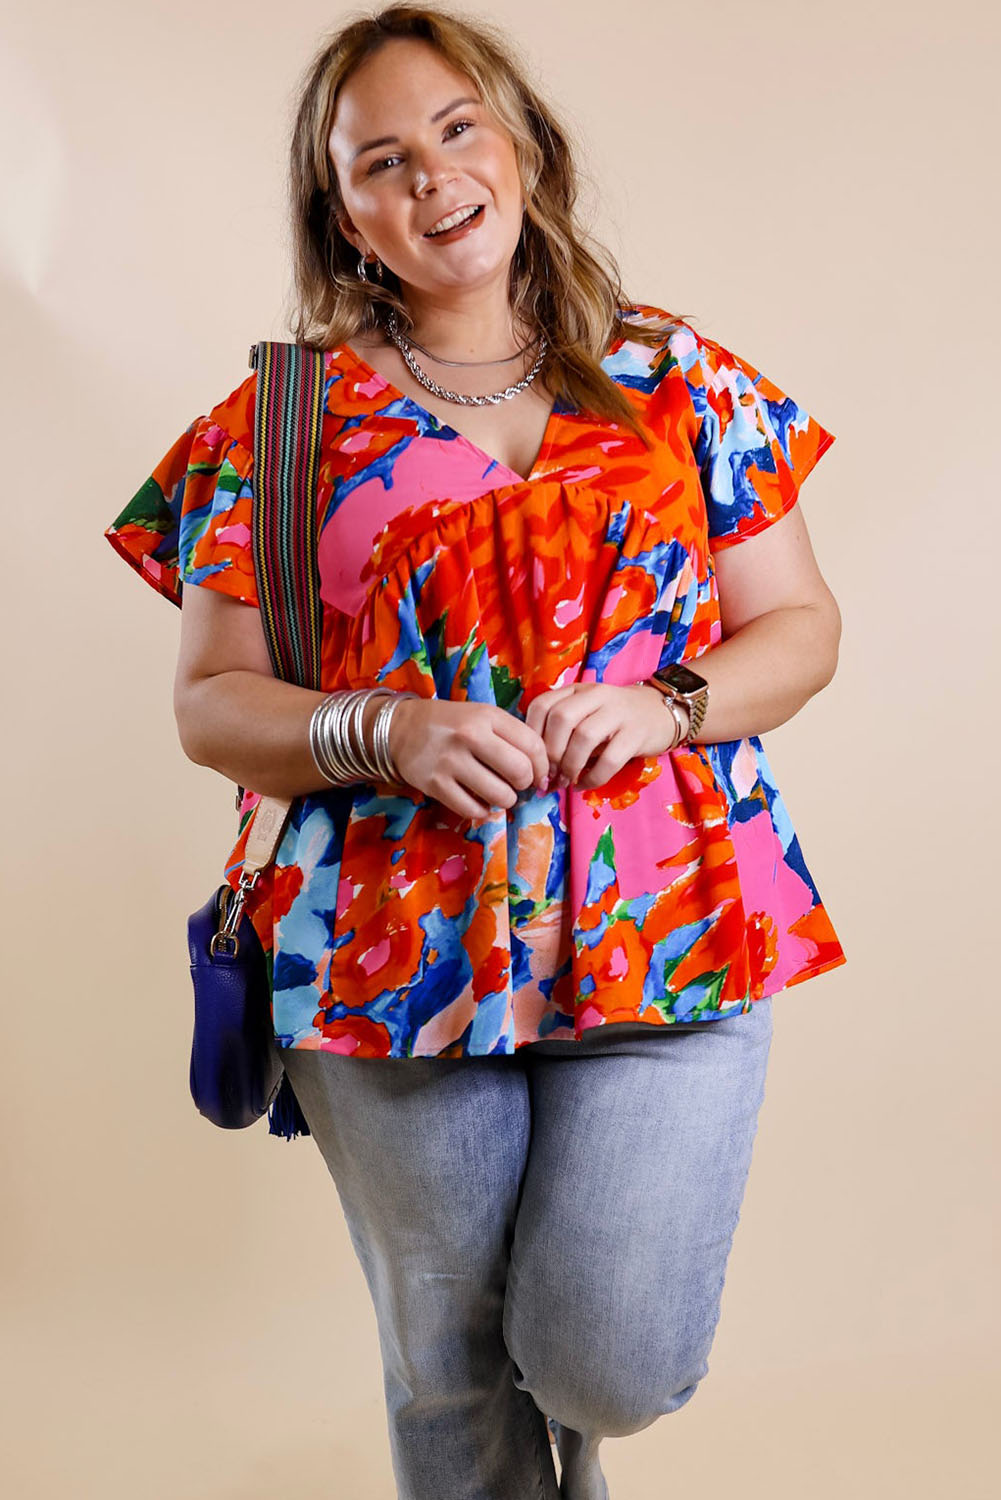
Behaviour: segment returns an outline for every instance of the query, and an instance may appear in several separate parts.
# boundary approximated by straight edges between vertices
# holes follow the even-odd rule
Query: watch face
[[[660,669],[655,675],[667,682],[681,693],[686,694],[694,693],[706,686],[705,679],[682,664],[673,664],[668,667]]]

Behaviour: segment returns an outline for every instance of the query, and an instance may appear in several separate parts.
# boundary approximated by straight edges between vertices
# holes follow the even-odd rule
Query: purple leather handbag
[[[254,1123],[274,1104],[285,1074],[272,1032],[266,956],[248,916],[242,915],[234,944],[227,946],[215,942],[225,918],[225,902],[232,893],[228,885],[219,888],[188,920],[188,939],[195,1004],[193,1040],[190,1063],[190,1090],[199,1111],[221,1128],[242,1128]]]

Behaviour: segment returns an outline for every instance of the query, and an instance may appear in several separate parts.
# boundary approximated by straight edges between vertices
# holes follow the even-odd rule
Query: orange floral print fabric
[[[374,781],[299,797],[275,861],[247,905],[269,962],[278,1045],[389,1057],[505,1054],[539,1037],[578,1038],[592,1026],[624,1021],[661,1025],[727,1016],[846,961],[757,735],[635,758],[603,787],[523,791],[513,808],[471,821],[421,793]],[[325,690],[380,684],[434,698],[495,704],[522,717],[537,693],[571,682],[635,683],[671,661],[693,662],[722,638],[713,554],[769,527],[787,513],[834,435],[752,365],[678,319],[656,348],[629,339],[629,323],[666,320],[663,310],[643,304],[628,311],[602,365],[633,401],[654,441],[650,450],[627,428],[557,403],[531,473],[520,477],[389,383],[347,345],[327,351],[322,465],[317,496]],[[254,373],[221,404],[189,424],[105,534],[112,545],[158,592],[180,605],[184,586],[210,587],[257,606],[251,543]],[[255,793],[247,792],[224,878],[237,885]]]

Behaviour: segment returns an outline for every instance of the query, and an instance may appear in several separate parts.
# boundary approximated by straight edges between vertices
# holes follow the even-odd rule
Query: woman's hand
[[[550,757],[539,733],[511,713],[494,705],[435,699],[404,699],[394,710],[390,726],[390,756],[403,781],[439,801],[465,818],[485,818],[493,808],[509,809],[516,804],[519,792],[546,779]]]
[[[658,690],[643,683],[624,685],[597,683],[577,683],[543,692],[530,703],[524,722],[543,738],[549,761],[549,783],[555,786],[574,784],[584,789],[605,785],[631,758],[658,755],[670,748],[677,732],[676,722]]]

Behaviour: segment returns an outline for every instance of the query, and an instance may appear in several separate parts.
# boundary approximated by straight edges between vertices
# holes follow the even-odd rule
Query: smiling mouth
[[[483,211],[483,205],[478,205],[466,218],[459,223],[451,226],[447,229],[435,231],[425,231],[423,237],[430,238],[442,236],[462,228],[473,222],[480,216]]]

